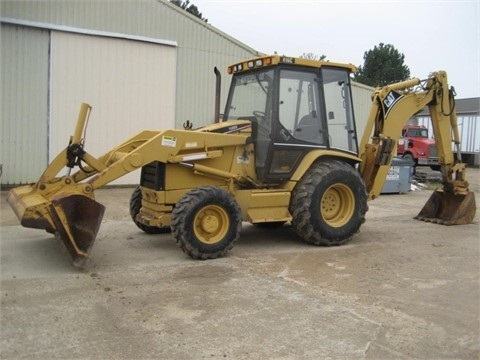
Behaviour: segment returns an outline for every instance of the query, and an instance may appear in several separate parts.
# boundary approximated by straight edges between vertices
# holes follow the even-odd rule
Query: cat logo
[[[392,90],[392,91],[389,92],[383,101],[385,116],[386,116],[393,107],[393,106],[404,96],[400,94]]]

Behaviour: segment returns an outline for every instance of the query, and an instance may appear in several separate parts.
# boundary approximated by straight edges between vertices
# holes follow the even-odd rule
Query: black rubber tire
[[[412,155],[413,154],[408,153],[406,155],[405,153],[402,157],[403,160],[411,162],[414,164],[416,164],[415,160]]]
[[[161,227],[149,226],[141,223],[136,220],[136,217],[140,210],[142,206],[141,202],[142,198],[141,190],[140,186],[137,186],[132,193],[130,200],[129,211],[130,209],[130,215],[133,221],[137,227],[143,231],[148,234],[157,234],[168,233],[171,231],[170,226]]]
[[[413,170],[413,174],[417,173],[416,172],[417,162],[414,158],[412,154],[408,153],[407,153],[402,156],[402,160],[413,163],[412,164]]]
[[[366,188],[358,172],[349,164],[334,160],[314,163],[294,188],[289,208],[293,218],[292,225],[301,238],[308,243],[323,246],[332,246],[344,244],[349,241],[365,221],[365,215],[368,209]]]
[[[192,190],[185,194],[175,206],[172,213],[172,223],[171,221],[172,232],[177,244],[186,254],[195,259],[213,259],[223,256],[233,247],[234,243],[238,238],[242,224],[242,220],[241,209],[233,197],[226,191],[220,188],[209,186],[204,186]]]

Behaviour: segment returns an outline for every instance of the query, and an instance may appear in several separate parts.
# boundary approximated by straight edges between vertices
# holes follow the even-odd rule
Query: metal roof
[[[457,114],[462,113],[473,113],[480,114],[480,97],[475,98],[457,99],[456,102],[456,108]]]
[[[455,99],[455,107],[457,115],[464,114],[469,114],[480,115],[480,97],[474,97],[476,98]],[[418,116],[429,116],[428,108],[426,108],[416,115]]]

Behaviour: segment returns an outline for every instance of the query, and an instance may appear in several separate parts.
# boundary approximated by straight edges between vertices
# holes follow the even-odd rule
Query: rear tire
[[[225,255],[233,246],[239,235],[242,223],[241,211],[235,199],[225,190],[211,186],[205,186],[194,189],[185,194],[175,206],[172,213],[172,232],[177,244],[186,254],[195,259],[214,259]]]
[[[366,189],[360,175],[351,165],[338,161],[332,160],[313,164],[298,183],[293,191],[289,209],[293,217],[292,225],[303,240],[311,244],[325,246],[341,245],[349,241],[365,221],[365,214],[368,209]]]
[[[136,218],[142,206],[141,201],[142,200],[141,187],[137,186],[134,190],[131,196],[130,201],[130,206],[129,208],[131,217],[136,226],[143,231],[148,234],[155,234],[168,233],[171,231],[169,226],[163,227],[148,226],[137,221]]]

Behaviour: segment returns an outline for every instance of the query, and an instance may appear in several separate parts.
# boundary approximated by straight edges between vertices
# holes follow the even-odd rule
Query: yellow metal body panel
[[[166,164],[166,170],[165,187],[170,191],[174,191],[180,189],[189,189],[195,187],[208,185],[225,186],[226,184],[226,180],[222,178],[219,178],[211,176],[206,176],[198,175],[193,174],[192,168],[179,165],[180,164]]]
[[[321,158],[334,158],[354,164],[359,163],[361,159],[351,154],[345,153],[338,151],[319,149],[320,150],[312,150],[303,158],[301,163],[298,167],[294,173],[291,178],[292,181],[298,181],[310,167],[314,162]]]
[[[239,190],[235,192],[235,198],[239,204],[242,211],[243,220],[253,223],[258,223],[276,221],[291,221],[291,216],[288,210],[291,192],[279,189],[279,190],[272,189],[270,190],[264,189],[266,190]]]

